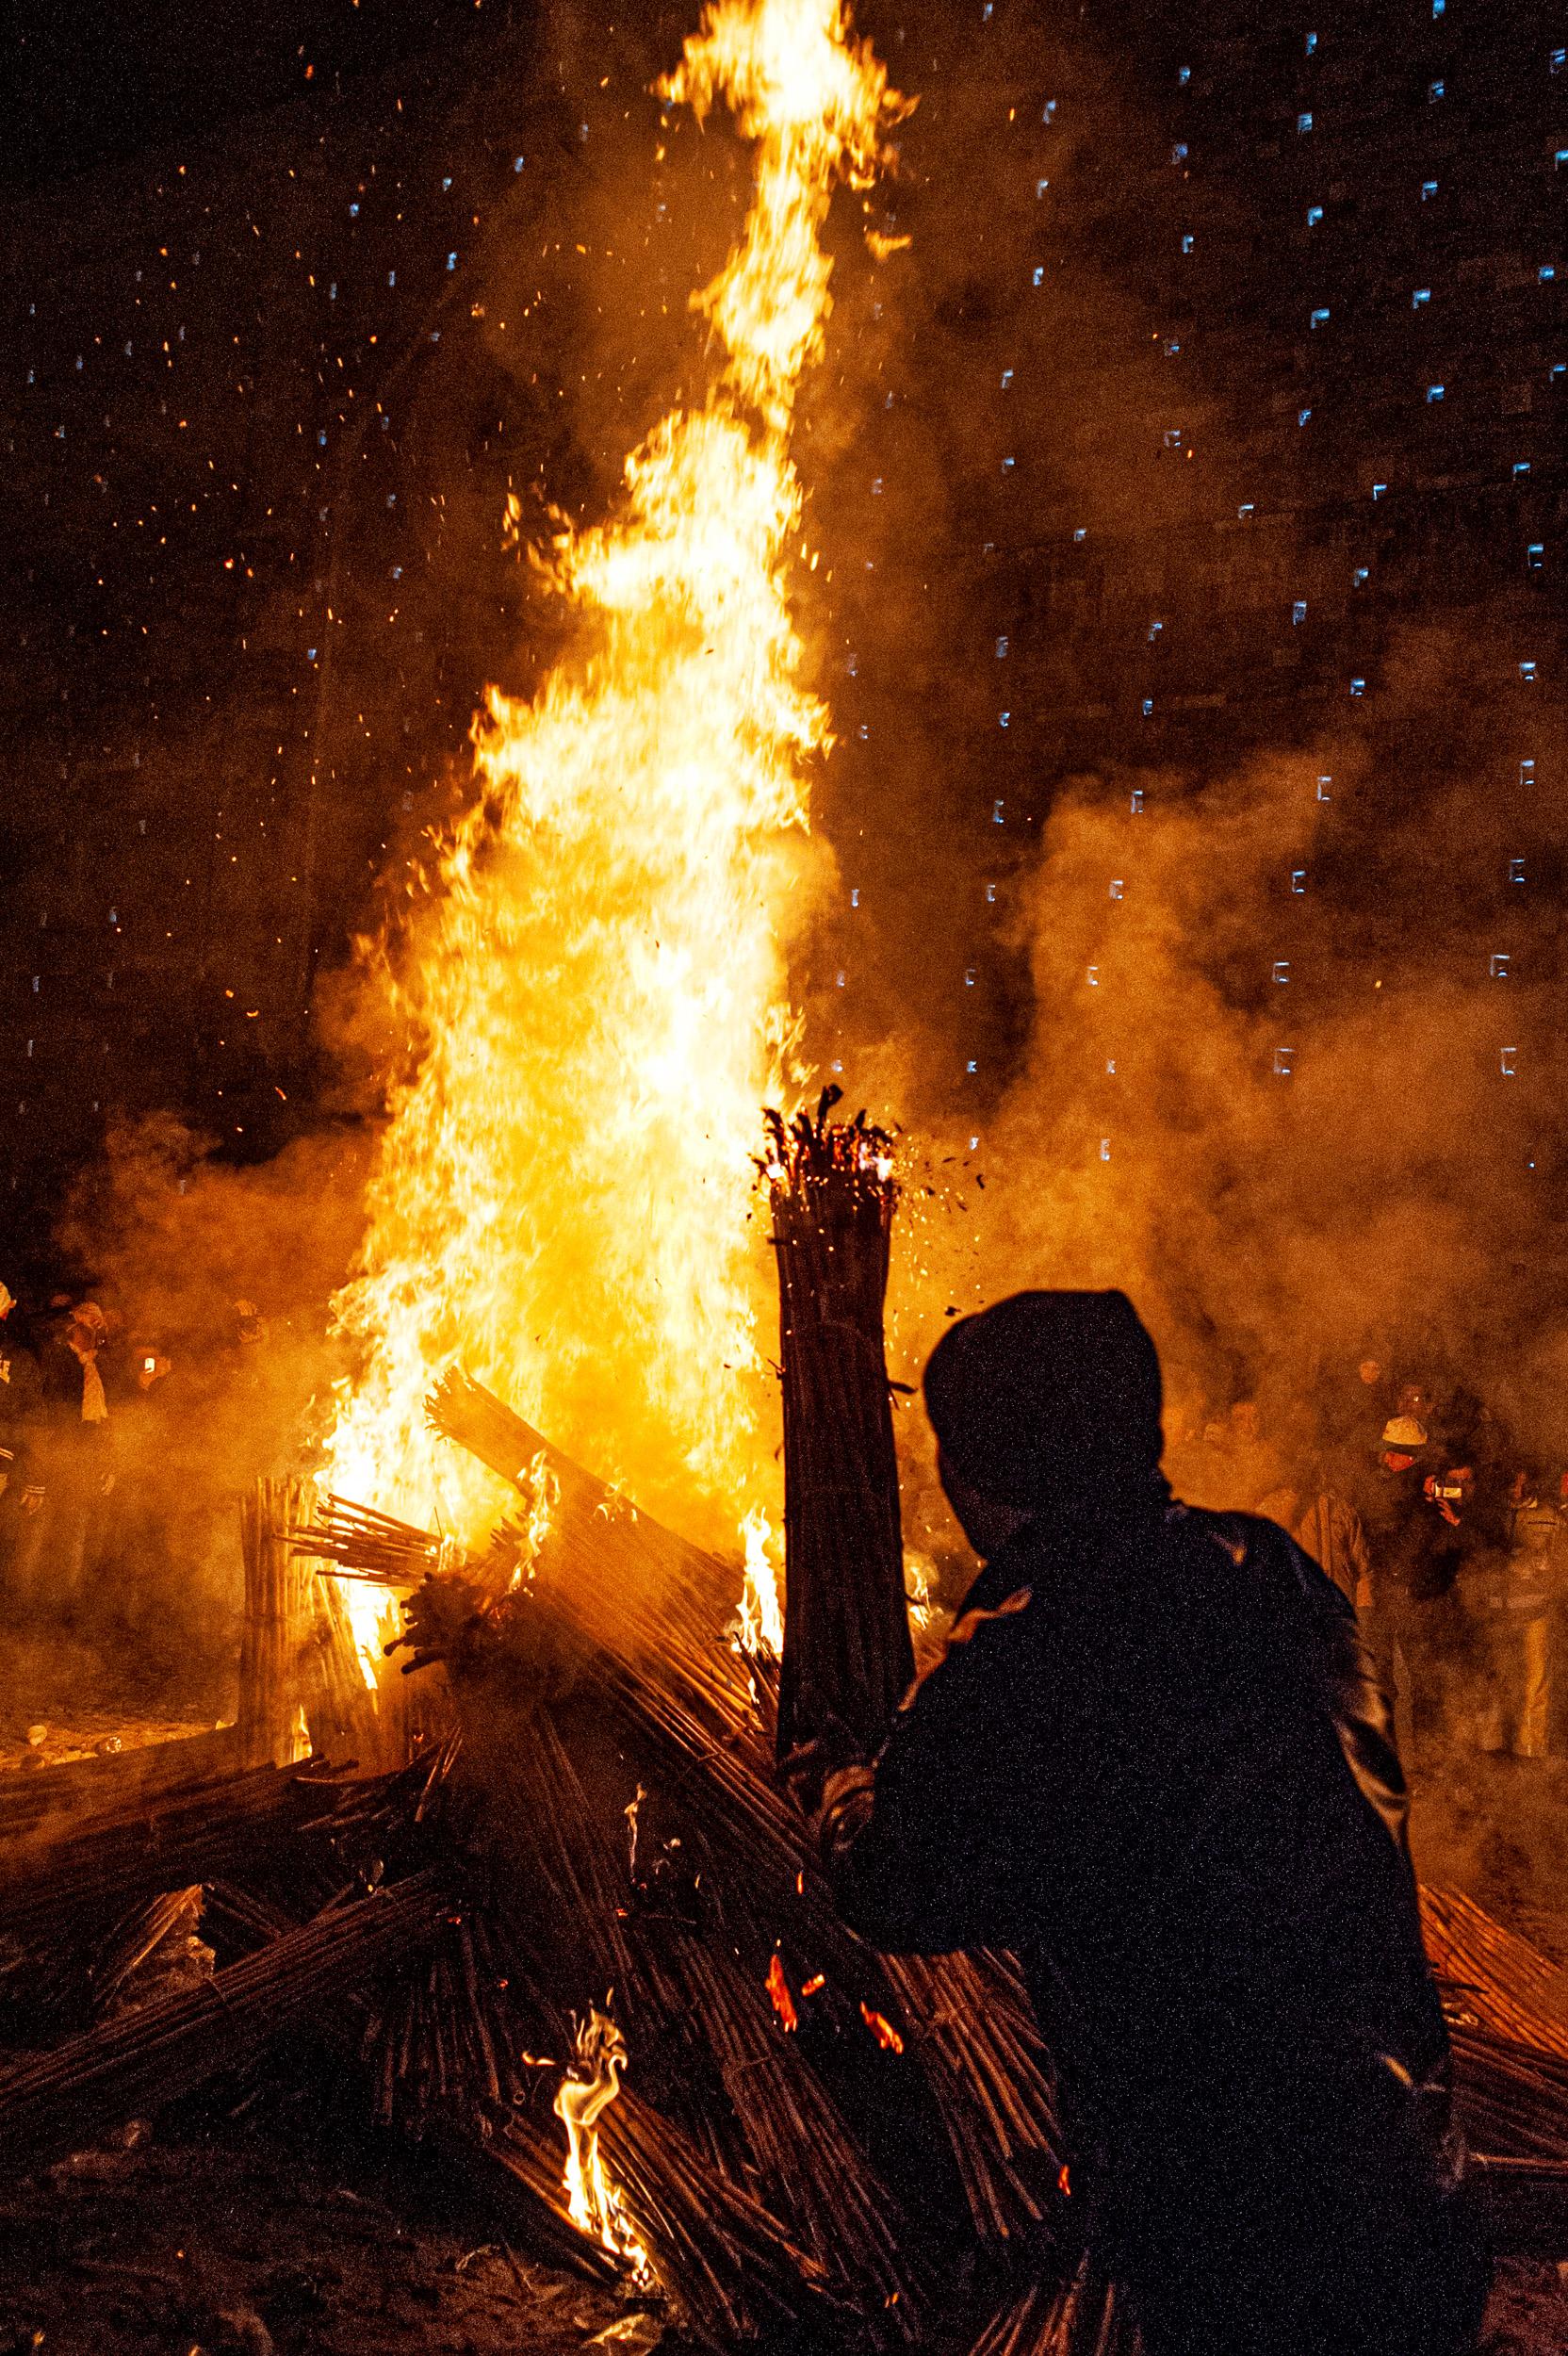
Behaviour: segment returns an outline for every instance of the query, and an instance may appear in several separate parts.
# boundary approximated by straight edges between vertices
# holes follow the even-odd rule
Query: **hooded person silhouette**
[[[956,1325],[931,1356],[923,1383],[945,1489],[984,1564],[939,1663],[920,1680],[875,1757],[831,1767],[820,1742],[800,1781],[841,1913],[870,1942],[897,1953],[1002,1945],[1019,1953],[1059,2079],[1076,2213],[1128,2295],[1149,2356],[1453,2356],[1473,2348],[1489,2281],[1449,2103],[1447,2035],[1422,1946],[1400,1762],[1350,1604],[1280,1529],[1250,1515],[1198,1512],[1173,1500],[1161,1472],[1161,1380],[1154,1345],[1123,1293],[1025,1292]]]

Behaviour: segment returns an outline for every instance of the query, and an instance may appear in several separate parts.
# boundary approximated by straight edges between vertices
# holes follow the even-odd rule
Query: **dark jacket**
[[[914,1691],[875,1762],[829,1778],[820,1829],[825,1860],[847,1921],[876,1946],[922,1953],[991,1943],[1020,1952],[1061,2078],[1073,2159],[1128,2274],[1143,2282],[1151,2344],[1186,2346],[1152,2329],[1162,2285],[1213,2348],[1310,2347],[1325,2317],[1290,2339],[1274,2287],[1257,2342],[1246,2335],[1248,2249],[1259,2242],[1259,2281],[1286,2278],[1291,2215],[1304,2315],[1315,2297],[1300,2219],[1337,2239],[1342,2213],[1362,2232],[1369,2181],[1439,2206],[1454,2187],[1459,2152],[1447,2128],[1446,2029],[1422,1947],[1401,1770],[1351,1608],[1320,1570],[1272,1523],[1154,1502],[1074,1527],[1031,1522],[981,1574],[943,1661]],[[1225,2338],[1201,2286],[1224,2279]],[[1370,2296],[1352,2264],[1352,2296]]]

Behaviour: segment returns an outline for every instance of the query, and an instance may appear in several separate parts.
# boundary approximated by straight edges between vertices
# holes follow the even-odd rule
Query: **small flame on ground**
[[[599,2146],[597,2120],[620,2091],[620,2077],[629,2058],[627,2044],[615,2022],[596,2008],[591,2008],[587,2021],[575,2024],[573,2059],[555,2097],[554,2109],[567,2131],[567,2153],[564,2183],[570,2216],[580,2230],[629,2266],[637,2282],[649,2285],[655,2278],[651,2260],[605,2167]]]

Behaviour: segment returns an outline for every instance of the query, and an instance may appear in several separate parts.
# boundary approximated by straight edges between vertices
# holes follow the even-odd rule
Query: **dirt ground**
[[[127,2149],[87,2152],[0,2193],[0,2356],[34,2350],[49,2356],[559,2356],[587,2348],[636,2356],[659,2344],[664,2318],[542,2265],[498,2233],[496,2220],[433,2168],[345,2144],[324,2151],[317,2121],[307,2142],[277,2129],[184,2121]]]
[[[436,2168],[348,2145],[323,2151],[318,2123],[307,2144],[271,2127],[175,2125],[130,2149],[89,2152],[0,2194],[0,2356],[561,2356],[589,2348],[636,2356],[659,2347],[673,2356],[682,2338],[656,2310],[640,2309],[544,2265],[498,2234],[496,2221]],[[1561,2356],[1568,2344],[1568,2270],[1544,2262],[1508,2261],[1488,2320],[1488,2356]]]
[[[217,1669],[194,1661],[177,1668],[147,1658],[141,1649],[104,1634],[94,1643],[52,1635],[45,1641],[0,1629],[0,1768],[31,1771],[102,1753],[129,1750],[202,1732],[234,1720],[236,1678],[228,1664]]]

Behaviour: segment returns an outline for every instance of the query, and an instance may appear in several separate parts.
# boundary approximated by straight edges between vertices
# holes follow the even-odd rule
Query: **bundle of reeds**
[[[786,1597],[777,1736],[780,1756],[819,1736],[832,1719],[868,1749],[881,1739],[915,1675],[906,1597],[897,1469],[883,1332],[891,1218],[897,1198],[889,1137],[859,1115],[850,1123],[830,1119],[842,1091],[825,1089],[815,1113],[769,1114],[766,1159],[779,1284],[785,1475]]]
[[[292,1557],[286,1530],[306,1516],[305,1484],[263,1479],[240,1503],[241,1546],[244,1573],[244,1608],[239,1675],[238,1727],[245,1755],[252,1762],[289,1763],[308,1754],[302,1718],[305,1656],[312,1637],[316,1612],[316,1583],[308,1569]]]
[[[65,2154],[135,2117],[147,2116],[221,2071],[239,2068],[290,2026],[331,2004],[400,1952],[426,1939],[452,1901],[446,1877],[428,1869],[393,1888],[330,1910],[218,1973],[204,1985],[145,2005],[0,2072],[0,2163],[19,2170]]]

